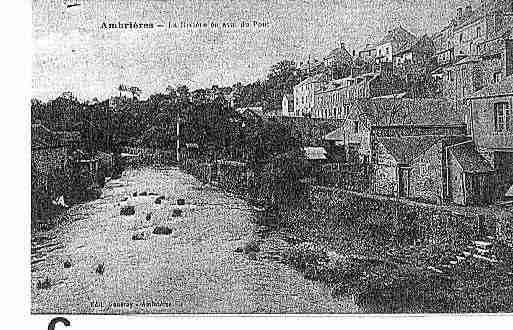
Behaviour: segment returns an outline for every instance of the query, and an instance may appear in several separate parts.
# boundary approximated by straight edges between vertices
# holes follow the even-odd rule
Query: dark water
[[[66,213],[70,220],[53,230],[33,236],[32,275],[32,313],[39,313],[311,313],[358,313],[358,308],[349,299],[339,300],[332,298],[328,290],[318,283],[306,280],[294,270],[281,263],[273,261],[273,256],[288,246],[285,241],[274,235],[267,235],[261,243],[262,251],[251,257],[233,251],[248,241],[260,238],[259,229],[255,223],[256,212],[242,200],[211,187],[203,185],[195,179],[174,168],[160,169],[147,168],[126,171],[121,179],[109,182],[104,189],[101,199],[73,207]],[[121,201],[136,191],[166,195],[166,201],[159,205],[154,203],[156,196],[131,197],[128,201]],[[187,204],[182,207],[183,217],[171,217],[176,198],[184,198]],[[120,207],[128,203],[136,207],[134,216],[120,216]],[[151,232],[160,224],[172,229],[172,235],[155,235]],[[94,270],[103,263],[105,271],[101,276]],[[48,288],[38,288],[38,282],[42,283],[47,279]],[[144,240],[132,240],[133,234],[141,234]],[[63,267],[67,260],[70,268]],[[148,221],[147,213],[152,214]]]

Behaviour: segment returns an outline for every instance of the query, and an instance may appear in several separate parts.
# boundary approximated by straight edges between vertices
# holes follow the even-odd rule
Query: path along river
[[[255,210],[241,199],[200,182],[176,168],[144,168],[126,170],[121,179],[108,182],[100,199],[71,207],[67,212],[67,220],[51,231],[33,235],[32,266],[32,313],[102,313],[113,314],[136,313],[357,313],[359,309],[348,299],[339,300],[332,298],[328,290],[318,283],[309,281],[291,268],[268,257],[270,251],[276,251],[287,247],[287,243],[271,235],[262,242],[262,251],[253,258],[233,250],[256,238]],[[171,217],[177,198],[186,199],[182,217]],[[132,216],[122,216],[119,211],[124,203],[133,203],[137,212]],[[157,224],[169,226],[173,231],[171,235],[156,235],[151,233]],[[132,197],[133,192],[146,192],[167,196],[163,204],[155,204],[156,195]],[[132,235],[143,232],[144,240],[132,240]],[[48,278],[50,287],[41,289],[36,283],[43,283]],[[104,264],[103,275],[94,271],[99,264]],[[63,266],[66,261],[70,262],[68,269]],[[147,213],[153,214],[148,221]],[[128,202],[122,200],[130,195]]]

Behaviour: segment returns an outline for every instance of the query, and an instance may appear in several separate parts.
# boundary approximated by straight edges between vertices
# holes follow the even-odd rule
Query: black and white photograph
[[[30,275],[25,279],[30,290],[30,315],[149,316],[153,315],[344,316],[499,315],[513,313],[513,0],[342,0],[338,1],[234,0],[32,0],[31,89],[25,112],[30,114],[30,180],[30,219],[17,218],[30,235]]]

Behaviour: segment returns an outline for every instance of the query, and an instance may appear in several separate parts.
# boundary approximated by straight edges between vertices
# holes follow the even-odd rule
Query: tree
[[[128,91],[128,87],[126,85],[120,84],[117,89],[119,91],[119,95],[120,97],[122,96],[122,92],[126,92]]]
[[[138,99],[142,92],[142,91],[139,87],[133,86],[131,87],[129,87],[128,91],[132,94],[132,98],[134,99]]]

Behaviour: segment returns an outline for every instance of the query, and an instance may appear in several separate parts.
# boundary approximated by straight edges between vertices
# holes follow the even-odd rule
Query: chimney
[[[455,17],[459,20],[461,20],[463,16],[463,8],[457,8],[457,17]]]

